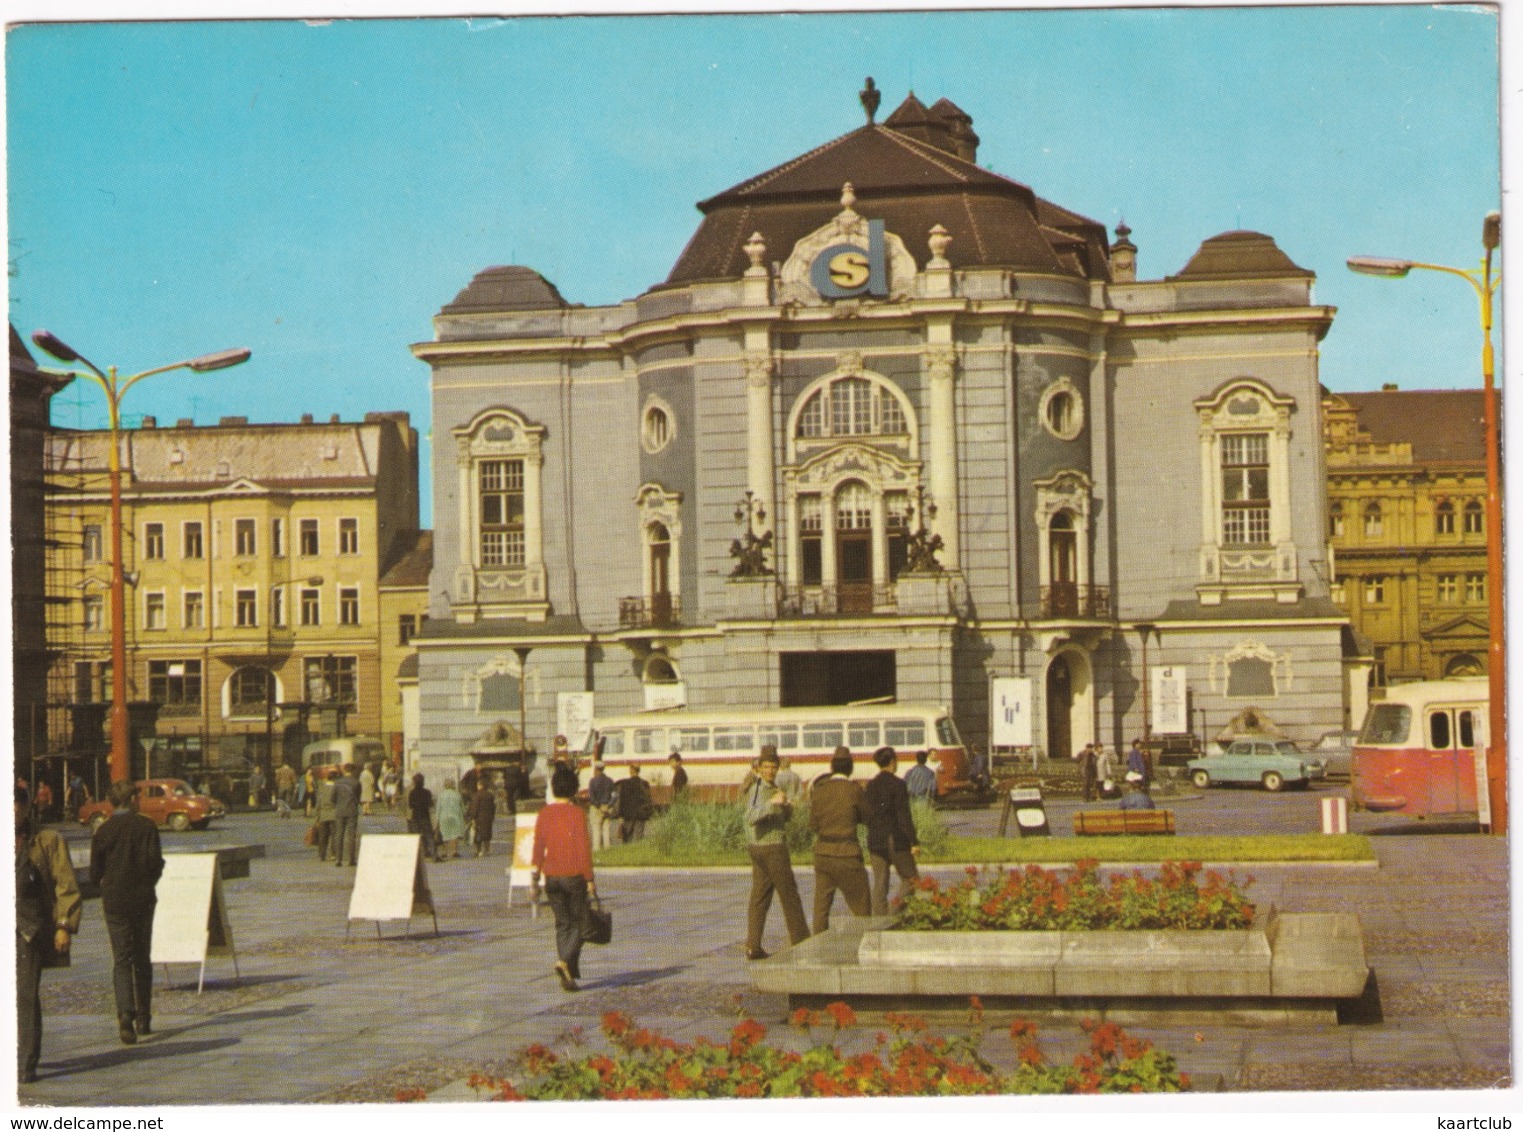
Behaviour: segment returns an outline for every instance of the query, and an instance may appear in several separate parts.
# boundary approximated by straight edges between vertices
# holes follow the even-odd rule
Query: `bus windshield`
[[[1408,705],[1385,703],[1372,706],[1359,740],[1361,743],[1382,744],[1399,744],[1408,741],[1412,712]]]

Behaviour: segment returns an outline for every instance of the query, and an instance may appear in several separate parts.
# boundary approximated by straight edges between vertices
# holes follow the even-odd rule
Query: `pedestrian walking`
[[[436,801],[437,828],[439,840],[437,859],[452,859],[459,857],[459,842],[466,832],[466,822],[465,805],[453,779],[447,779]]]
[[[1117,794],[1116,783],[1117,773],[1115,756],[1103,744],[1097,743],[1095,749],[1096,777],[1098,781],[1100,798],[1113,799]]]
[[[1096,757],[1094,743],[1085,745],[1074,757],[1079,764],[1081,783],[1081,788],[1083,801],[1090,802],[1095,800],[1096,786]]]
[[[867,847],[872,868],[871,913],[877,917],[888,913],[888,890],[891,870],[898,873],[900,880],[898,899],[904,900],[918,875],[919,843],[910,808],[908,790],[897,774],[897,756],[892,747],[882,747],[873,755],[880,772],[869,781],[864,791],[868,815]]]
[[[342,868],[347,845],[349,867],[355,867],[357,863],[358,823],[359,815],[359,785],[353,763],[344,764],[343,772],[334,783],[334,801],[333,834],[335,865]]]
[[[383,774],[381,786],[383,801],[388,811],[394,810],[396,803],[400,777],[395,767],[388,767]]]
[[[250,775],[248,783],[248,806],[252,809],[257,809],[261,804],[263,794],[266,783],[266,777],[263,771],[259,766],[255,765]]]
[[[105,922],[113,956],[112,976],[120,1040],[125,1044],[134,1044],[139,1036],[151,1033],[151,946],[157,884],[164,867],[159,835],[154,821],[134,811],[138,791],[133,781],[114,782],[109,795],[114,810],[92,837],[89,875],[100,891]]]
[[[587,823],[581,809],[572,801],[578,789],[577,772],[563,764],[552,771],[550,786],[553,801],[542,808],[536,819],[532,853],[533,875],[537,885],[543,877],[543,889],[554,914],[557,955],[554,971],[564,991],[576,992],[581,974],[579,962],[588,915],[589,896],[595,895],[596,889]]]
[[[305,794],[305,816],[312,816],[316,806],[317,794],[319,783],[319,777],[315,767],[308,767],[303,776],[306,789]]]
[[[915,754],[916,765],[908,770],[904,777],[905,784],[911,798],[934,803],[937,793],[937,781],[935,772],[928,765],[929,752],[922,750]]]
[[[484,774],[477,778],[475,791],[471,798],[467,813],[471,828],[476,858],[489,855],[493,836],[497,802],[495,795]]]
[[[419,834],[423,857],[438,861],[435,851],[433,829],[433,794],[426,788],[423,773],[416,773],[413,777],[413,785],[408,793],[409,831]]]
[[[81,808],[92,800],[89,788],[77,772],[70,779],[66,793],[67,819],[76,820]]]
[[[314,804],[315,812],[316,845],[318,850],[320,862],[326,861],[330,850],[334,845],[333,839],[337,769],[332,767],[322,778],[316,787]]]
[[[281,762],[275,771],[276,793],[277,799],[284,804],[286,808],[282,816],[289,817],[289,808],[295,798],[297,779],[294,769],[287,763]]]
[[[53,814],[54,797],[52,789],[46,779],[41,779],[37,786],[35,809],[38,823],[44,823],[52,820]]]
[[[31,816],[29,795],[19,788],[14,797],[16,872],[16,913],[15,928],[18,1056],[18,1082],[24,1085],[36,1081],[42,1039],[41,975],[46,967],[64,964],[70,951],[72,938],[81,925],[82,901],[68,850],[57,831],[38,828]]]
[[[630,763],[629,768],[629,777],[617,784],[616,808],[620,821],[620,836],[622,842],[627,843],[643,839],[646,823],[652,815],[654,809],[649,786],[641,776],[641,767],[639,763]]]
[[[809,932],[786,841],[786,827],[792,813],[792,803],[779,784],[780,763],[775,746],[767,745],[762,747],[749,791],[744,795],[747,848],[752,867],[752,881],[747,913],[746,958],[759,961],[769,956],[762,946],[765,923],[775,893],[781,905],[790,943],[796,945],[809,937]]]
[[[861,786],[851,780],[853,760],[848,748],[838,747],[831,760],[830,773],[815,784],[811,797],[810,827],[817,835],[814,850],[815,883],[813,903],[813,935],[827,931],[835,892],[839,889],[854,916],[868,916],[871,912],[870,886],[857,837],[857,826],[867,824],[867,809]]]
[[[667,759],[672,772],[671,793],[671,802],[676,802],[683,797],[687,790],[689,781],[688,775],[683,765],[681,753],[673,751]]]
[[[590,806],[589,816],[591,825],[593,847],[595,851],[604,849],[614,844],[618,821],[615,810],[615,784],[607,773],[603,762],[596,758],[592,765],[593,773],[588,783],[588,794]]]
[[[1151,785],[1151,766],[1148,758],[1142,748],[1140,739],[1134,737],[1127,758],[1127,768],[1129,774],[1133,773],[1138,774],[1144,787]]]
[[[368,762],[363,768],[359,776],[360,798],[363,816],[371,816],[376,789],[376,776]]]

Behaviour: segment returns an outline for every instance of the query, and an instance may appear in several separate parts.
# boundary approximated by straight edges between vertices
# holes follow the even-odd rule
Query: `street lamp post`
[[[1483,224],[1483,259],[1479,268],[1469,270],[1414,261],[1362,256],[1348,258],[1348,268],[1358,273],[1386,277],[1405,277],[1413,268],[1440,272],[1460,277],[1470,284],[1478,296],[1483,339],[1482,356],[1487,499],[1486,518],[1488,611],[1489,615],[1489,709],[1486,775],[1493,834],[1507,834],[1507,773],[1505,617],[1499,431],[1492,337],[1494,296],[1501,282],[1501,273],[1493,274],[1493,254],[1500,244],[1500,213],[1488,213]]]
[[[1138,623],[1134,627],[1141,637],[1142,659],[1142,701],[1143,717],[1142,726],[1144,743],[1148,742],[1151,738],[1150,673],[1148,663],[1148,642],[1150,635],[1156,631],[1156,626],[1151,623]]]
[[[121,399],[134,384],[147,377],[185,367],[197,373],[227,368],[246,361],[252,352],[245,348],[230,349],[120,377],[114,365],[103,371],[47,330],[34,331],[31,339],[38,347],[61,362],[82,364],[106,395],[110,438],[108,461],[110,492],[112,684],[110,776],[113,782],[131,778],[126,690],[125,611],[125,578],[122,542],[121,472],[119,446]]]

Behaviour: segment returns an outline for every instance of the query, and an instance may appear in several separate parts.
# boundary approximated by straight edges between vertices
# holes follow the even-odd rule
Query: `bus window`
[[[859,749],[876,750],[880,745],[880,724],[876,721],[849,721],[847,725],[847,745],[852,748]]]
[[[780,752],[786,752],[798,750],[798,729],[796,725],[764,725],[759,730],[758,739],[760,745],[772,745]]]
[[[1411,708],[1405,704],[1381,703],[1372,706],[1359,742],[1374,744],[1399,744],[1407,742],[1411,724]]]
[[[1430,749],[1445,750],[1451,747],[1451,734],[1450,717],[1448,711],[1431,711],[1428,717],[1429,745]]]
[[[1459,746],[1468,749],[1472,748],[1476,745],[1475,738],[1474,717],[1471,710],[1460,710],[1457,715]]]
[[[922,720],[902,719],[887,721],[884,725],[884,743],[899,750],[925,747],[925,725]]]
[[[714,751],[748,751],[752,749],[755,734],[750,726],[743,727],[714,727],[713,732]]]
[[[681,752],[707,752],[709,748],[709,727],[697,727],[695,728],[684,728],[677,730],[675,744]]]
[[[960,746],[961,742],[956,728],[950,717],[941,717],[936,722],[937,736],[941,746]]]
[[[641,754],[648,754],[655,753],[663,755],[667,753],[666,738],[667,732],[666,728],[635,728],[634,733],[634,753]]]
[[[820,723],[804,724],[802,731],[802,747],[807,750],[832,750],[842,744],[843,730],[841,724]]]
[[[601,753],[604,758],[622,756],[625,752],[625,731],[620,728],[603,733],[601,737],[602,744]]]

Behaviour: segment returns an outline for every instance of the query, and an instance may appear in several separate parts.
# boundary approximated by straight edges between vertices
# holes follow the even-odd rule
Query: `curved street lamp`
[[[1487,496],[1486,519],[1488,612],[1489,616],[1489,710],[1486,773],[1493,834],[1507,833],[1507,765],[1504,578],[1502,563],[1502,522],[1498,420],[1492,337],[1494,296],[1501,283],[1501,273],[1493,274],[1493,254],[1500,244],[1501,213],[1493,212],[1485,216],[1482,239],[1484,254],[1480,267],[1468,270],[1416,261],[1366,256],[1349,257],[1346,264],[1355,273],[1392,278],[1403,278],[1413,269],[1430,270],[1460,277],[1472,286],[1479,301],[1483,339],[1482,360]]]
[[[131,778],[126,691],[125,625],[125,578],[122,545],[121,473],[119,447],[120,401],[127,390],[145,377],[184,368],[200,373],[231,367],[248,360],[252,352],[246,348],[228,349],[121,377],[113,365],[104,372],[48,330],[36,330],[31,337],[36,346],[61,362],[82,364],[89,372],[85,374],[100,386],[107,398],[110,439],[108,462],[110,487],[112,688],[110,777],[113,782]]]

